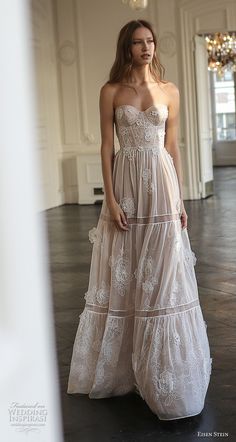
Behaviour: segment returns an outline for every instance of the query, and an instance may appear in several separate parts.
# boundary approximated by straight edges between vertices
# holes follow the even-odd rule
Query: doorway
[[[213,166],[236,166],[236,72],[226,70],[222,77],[216,72],[209,71],[210,90],[212,109],[213,159]]]
[[[200,183],[199,189],[202,199],[213,194],[214,194],[214,187],[213,166],[232,166],[236,165],[236,73],[231,70],[227,70],[221,76],[216,72],[208,70],[208,57],[205,39],[206,34],[202,34],[194,36],[195,48],[195,73],[196,85],[197,107],[199,159]]]

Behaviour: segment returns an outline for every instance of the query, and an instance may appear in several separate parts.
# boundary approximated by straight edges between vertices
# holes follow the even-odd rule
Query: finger
[[[181,227],[182,229],[187,228],[187,220],[185,216],[181,216]]]
[[[120,220],[119,225],[121,229],[121,230],[125,230],[126,231],[130,229],[128,227],[123,225],[122,220],[121,222]]]
[[[122,213],[121,211],[120,216],[124,225],[127,225],[127,220],[125,215],[123,211]]]
[[[120,212],[120,225],[122,226],[122,230],[128,230],[127,222],[124,212],[122,212],[124,211]]]
[[[124,224],[122,223],[121,219],[119,219],[116,221],[119,229],[122,230],[128,230],[128,228],[122,225]]]

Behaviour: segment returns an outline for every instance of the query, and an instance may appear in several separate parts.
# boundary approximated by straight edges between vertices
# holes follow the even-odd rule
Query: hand
[[[109,209],[111,217],[114,222],[116,228],[121,231],[128,231],[129,229],[126,216],[125,214],[117,202],[114,202],[110,207],[109,205]]]
[[[187,222],[188,216],[183,205],[182,204],[180,219],[181,219],[181,223],[182,229],[187,228]]]

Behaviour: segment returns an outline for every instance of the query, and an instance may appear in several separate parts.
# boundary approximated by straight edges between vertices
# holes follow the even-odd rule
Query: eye
[[[142,40],[138,41],[132,41],[133,46],[134,45],[141,44],[145,41],[140,41]],[[148,44],[154,43],[154,40],[152,39],[148,40],[147,41]]]

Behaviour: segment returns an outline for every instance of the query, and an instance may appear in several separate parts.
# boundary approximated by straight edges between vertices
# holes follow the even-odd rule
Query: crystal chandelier
[[[217,71],[220,76],[223,76],[225,70],[231,70],[236,72],[236,37],[235,32],[229,33],[231,32],[222,33],[218,32],[218,33],[206,35],[205,38],[206,42],[206,46],[208,53],[208,70],[213,71]]]
[[[136,10],[140,10],[145,9],[148,5],[148,0],[122,0],[123,5],[124,4],[128,4],[132,9]]]

